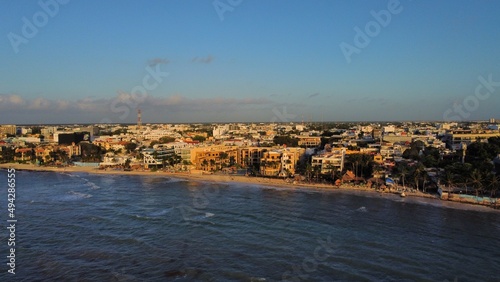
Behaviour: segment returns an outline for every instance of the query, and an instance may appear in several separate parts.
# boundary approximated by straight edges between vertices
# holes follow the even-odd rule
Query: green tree
[[[15,154],[15,150],[9,147],[6,147],[0,151],[0,155],[2,160],[2,162],[12,162],[14,159]]]
[[[133,151],[137,148],[137,144],[133,142],[130,142],[126,144],[125,147],[125,148],[127,151],[129,153]]]
[[[413,170],[411,174],[411,175],[414,180],[416,189],[419,190],[419,184],[424,174],[427,174],[426,170],[425,172],[425,167],[420,163],[418,163]]]
[[[440,176],[440,179],[447,188],[449,194],[452,190],[451,188],[453,188],[455,184],[455,177],[451,171],[445,171],[445,173]]]
[[[206,137],[199,135],[195,135],[192,139],[192,140],[197,141],[199,141],[201,143],[205,141],[206,139]]]
[[[81,144],[80,142],[82,159],[85,162],[100,162],[102,158],[103,150],[101,147],[95,145],[90,143],[86,143],[82,142]]]
[[[130,167],[131,161],[129,158],[127,158],[124,164],[124,168],[126,169],[130,169],[131,165]]]
[[[487,185],[488,189],[490,192],[490,197],[496,197],[496,193],[498,190],[500,186],[500,181],[498,176],[494,174],[490,173],[487,177]]]
[[[150,143],[149,148],[153,148],[154,145],[159,144],[160,144],[160,142],[155,140],[151,142]]]
[[[224,152],[222,152],[219,154],[219,158],[221,163],[221,168],[222,168],[224,164],[225,166],[225,160],[228,159],[228,155],[229,157],[228,153]]]
[[[395,175],[400,178],[403,185],[403,188],[406,189],[405,182],[406,179],[409,173],[409,168],[407,164],[405,163],[400,163],[396,166],[395,171]]]
[[[474,169],[469,176],[469,182],[474,190],[475,190],[476,196],[479,196],[479,192],[482,192],[483,188],[483,176],[481,172],[477,169]]]
[[[161,143],[167,143],[174,142],[176,139],[174,137],[164,136],[160,138],[159,141]]]
[[[306,177],[309,183],[311,181],[311,177],[313,170],[312,164],[308,163],[306,165],[305,171],[306,169]]]
[[[274,144],[279,145],[285,145],[288,147],[297,147],[298,145],[298,139],[290,137],[291,136],[275,136],[273,140]]]

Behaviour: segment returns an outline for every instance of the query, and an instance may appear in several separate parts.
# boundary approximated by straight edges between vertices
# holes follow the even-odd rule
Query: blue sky
[[[142,108],[144,122],[298,121],[302,120],[331,121],[360,120],[442,120],[448,109],[453,111],[448,116],[457,117],[456,107],[472,102],[459,118],[464,119],[499,118],[500,87],[492,91],[487,99],[474,100],[475,89],[480,84],[478,76],[500,82],[500,16],[500,1],[377,1],[215,0],[131,1],[70,1],[42,0],[43,3],[58,3],[58,8],[50,16],[37,1],[5,1],[0,1],[0,55],[0,123],[68,123],[109,121],[119,123],[136,122],[136,108]],[[383,10],[391,15],[390,21],[372,32],[369,43],[359,49],[355,40],[355,26],[366,33],[365,26],[376,22],[372,13]],[[143,79],[155,85],[143,96],[133,95],[133,89],[143,86]],[[360,52],[351,54],[349,63],[340,47],[343,42],[357,48]],[[148,76],[152,69],[164,74],[158,84]],[[26,21],[35,26],[36,32],[26,33]],[[397,6],[398,14],[387,8]]]

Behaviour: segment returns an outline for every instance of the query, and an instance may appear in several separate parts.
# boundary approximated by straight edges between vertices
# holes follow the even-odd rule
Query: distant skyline
[[[500,91],[500,20],[500,1],[358,1],[256,1],[234,0],[114,1],[42,0],[38,1],[0,1],[1,34],[0,47],[0,124],[129,123],[135,123],[137,107],[141,109],[143,123],[238,122],[362,121],[441,120],[445,117],[475,120],[499,119]],[[357,49],[348,58],[342,47],[347,44]]]

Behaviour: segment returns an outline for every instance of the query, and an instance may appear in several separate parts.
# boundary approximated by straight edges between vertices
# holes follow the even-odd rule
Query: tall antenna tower
[[[139,108],[137,111],[137,129],[140,130],[142,125],[142,122],[141,111]]]

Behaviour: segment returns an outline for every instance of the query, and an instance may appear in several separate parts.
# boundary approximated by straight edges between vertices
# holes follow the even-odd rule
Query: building
[[[486,140],[491,137],[500,137],[500,132],[496,131],[486,130],[479,131],[467,130],[453,130],[451,131],[447,131],[444,135],[443,140],[450,148],[454,150],[458,150],[462,148],[462,144],[468,145],[473,142]]]
[[[384,126],[383,128],[383,132],[384,134],[391,133],[395,133],[396,131],[396,127],[393,125],[387,125],[389,126]]]
[[[330,152],[323,154],[312,156],[311,165],[314,167],[320,167],[321,173],[329,173],[333,171],[333,170],[342,171],[344,167],[345,160],[346,150],[345,148],[333,148]]]
[[[193,166],[198,170],[210,171],[214,171],[233,164],[237,163],[238,147],[234,146],[228,146],[214,145],[216,146],[199,147],[191,149],[190,157],[190,161]]]
[[[45,140],[52,139],[53,135],[57,128],[55,127],[46,127],[41,129],[41,135],[43,135]],[[55,142],[57,142],[56,140]]]
[[[159,140],[163,137],[172,137],[177,139],[178,138],[182,138],[182,136],[178,133],[170,131],[164,130],[154,130],[150,131],[147,131],[141,134],[140,137],[141,138],[145,140],[154,140],[158,141]]]
[[[213,129],[212,133],[214,138],[218,138],[222,136],[228,132],[229,130],[229,125],[225,125],[221,126],[218,126]]]
[[[380,150],[380,154],[384,160],[388,158],[392,159],[393,158],[402,156],[404,152],[407,148],[400,145],[390,143],[386,143],[381,145]]]
[[[321,145],[321,137],[317,136],[297,136],[298,140],[298,145],[301,146],[309,148],[312,147],[317,147]]]
[[[260,161],[260,174],[266,176],[289,176],[295,174],[295,169],[301,158],[305,152],[305,148],[285,148],[278,149],[273,149],[262,153],[262,157]]]
[[[99,166],[105,166],[103,167],[110,166],[124,166],[126,162],[129,158],[125,156],[116,156],[116,155],[112,153],[108,153],[103,157],[103,161],[99,163]]]
[[[305,149],[301,148],[284,148],[282,150],[281,167],[280,176],[287,176],[295,174],[295,171],[298,164],[301,158],[305,153]]]
[[[270,150],[272,151],[268,151],[264,152],[262,157],[260,161],[260,174],[266,176],[278,176],[281,170],[281,160],[282,152],[279,150]]]
[[[15,151],[16,155],[20,155],[21,156],[16,156],[15,155],[14,160],[19,161],[29,161],[34,157],[35,153],[34,149],[30,148],[17,148]]]
[[[20,133],[23,135],[32,134],[32,129],[27,127],[24,127],[20,128],[21,133],[20,131]]]
[[[266,147],[241,147],[243,148],[238,148],[238,154],[237,161],[240,166],[244,168],[247,168],[260,165],[260,162],[263,157],[264,152],[266,152],[270,149]]]
[[[57,141],[59,145],[68,145],[77,144],[81,142],[82,141],[90,141],[90,133],[88,132],[76,132],[72,133],[59,133],[57,136]],[[53,138],[56,139],[56,137]],[[56,135],[55,133],[54,136]]]
[[[0,128],[0,134],[3,134],[16,135],[17,129],[16,125],[1,125]]]
[[[153,149],[145,149],[140,152],[144,155],[143,159],[143,163],[145,168],[150,168],[151,166],[155,167],[162,166],[168,164],[168,159],[174,156],[175,151],[173,147],[169,147],[171,148]]]

